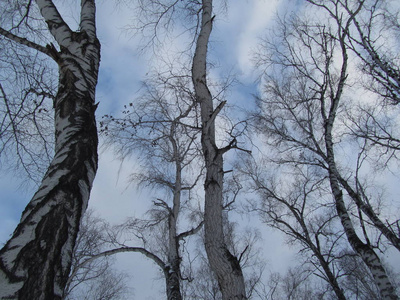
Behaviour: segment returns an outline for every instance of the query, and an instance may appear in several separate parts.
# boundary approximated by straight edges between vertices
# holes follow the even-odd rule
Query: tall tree
[[[223,164],[223,155],[232,148],[237,148],[237,140],[233,133],[225,147],[219,147],[216,142],[216,128],[215,124],[217,117],[227,101],[217,101],[218,97],[213,96],[210,91],[210,87],[207,82],[207,52],[214,19],[213,12],[213,1],[209,0],[200,1],[152,0],[144,0],[139,2],[139,10],[141,14],[133,28],[142,32],[143,36],[149,35],[150,39],[148,45],[161,45],[176,32],[174,26],[184,19],[183,31],[178,33],[187,35],[189,43],[185,45],[184,51],[179,53],[179,59],[186,60],[188,52],[191,58],[190,66],[186,68],[191,70],[191,78],[194,90],[195,99],[200,106],[201,130],[201,141],[206,170],[205,189],[205,209],[204,216],[205,244],[210,266],[217,278],[224,299],[245,299],[246,295],[243,274],[239,261],[228,249],[223,226],[223,181],[224,175]],[[194,50],[194,55],[189,51]]]
[[[114,245],[127,247],[126,243],[119,242],[121,233],[125,238],[130,235],[132,240],[128,244],[141,247],[144,254],[150,253],[153,261],[162,269],[165,279],[167,299],[174,300],[182,299],[181,282],[184,277],[182,270],[183,253],[181,245],[186,239],[199,231],[203,223],[197,197],[198,183],[202,177],[203,171],[199,137],[200,133],[197,107],[190,85],[190,76],[185,76],[182,71],[177,76],[171,70],[163,74],[154,74],[144,85],[143,96],[125,106],[121,117],[105,115],[100,123],[107,143],[114,148],[121,159],[127,159],[131,154],[141,162],[140,170],[132,174],[131,178],[142,186],[153,188],[153,204],[148,212],[148,219],[138,218],[130,218],[120,227],[121,231],[115,236]]]
[[[340,14],[331,17],[331,23],[312,23],[294,18],[294,22],[285,20],[277,34],[279,40],[269,41],[268,47],[271,51],[266,54],[264,62],[272,67],[266,78],[265,95],[259,102],[262,117],[258,119],[259,128],[267,134],[270,142],[282,151],[280,162],[296,165],[308,165],[319,169],[322,177],[327,176],[337,213],[349,243],[355,252],[359,255],[370,270],[379,287],[382,298],[397,299],[394,287],[381,261],[369,239],[362,217],[360,217],[362,236],[355,226],[359,220],[353,220],[346,201],[346,196],[354,199],[344,179],[350,177],[342,175],[346,169],[340,166],[337,147],[343,134],[343,128],[337,116],[343,111],[343,102],[349,75],[349,51],[346,44],[352,21],[362,8],[363,2],[355,3],[352,12],[346,19]]]
[[[226,102],[222,102],[214,108],[213,98],[207,84],[207,50],[214,20],[213,11],[213,0],[203,0],[201,7],[201,22],[199,34],[197,38],[195,52],[193,57],[192,70],[192,78],[196,99],[199,102],[201,111],[202,131],[201,140],[206,170],[206,176],[204,185],[205,193],[204,223],[205,237],[205,246],[211,269],[216,274],[221,292],[223,300],[246,299],[245,283],[243,273],[239,260],[228,249],[224,232],[223,223],[223,194],[224,170],[223,155],[237,144],[235,138],[226,147],[222,148],[218,147],[216,143],[216,128],[215,124],[217,116]]]
[[[32,1],[23,1],[18,8],[25,12],[18,25],[25,24],[27,32],[38,22],[46,22],[48,36],[54,38],[43,45],[32,40],[25,36],[19,36],[19,30],[11,20],[5,28],[0,28],[0,35],[16,44],[22,45],[49,57],[58,65],[59,77],[58,89],[53,101],[55,130],[55,154],[39,188],[23,212],[21,219],[11,238],[0,251],[0,298],[15,299],[61,299],[70,271],[72,253],[77,235],[81,218],[87,207],[90,192],[97,169],[97,146],[98,142],[95,115],[95,90],[97,82],[100,59],[100,43],[96,36],[95,15],[95,0],[81,0],[79,31],[73,31],[64,20],[53,2],[49,0],[37,0],[36,4]],[[38,7],[41,17],[33,15]]]
[[[399,149],[399,140],[396,133],[397,120],[390,116],[392,108],[388,109],[387,104],[398,105],[398,96],[400,91],[399,80],[399,63],[397,55],[392,52],[390,48],[397,42],[392,40],[399,34],[398,20],[394,16],[399,13],[399,9],[389,1],[385,3],[379,0],[361,1],[357,7],[347,2],[323,1],[308,1],[314,5],[327,12],[332,19],[339,20],[345,13],[349,21],[345,24],[337,21],[337,25],[344,34],[341,39],[342,47],[354,53],[359,60],[358,65],[361,70],[367,77],[367,84],[363,84],[364,88],[373,92],[376,97],[371,103],[359,103],[359,111],[353,110],[347,115],[351,121],[350,128],[352,134],[364,145],[359,157],[360,162],[374,155],[374,151],[379,153],[376,162],[386,169],[389,161],[396,157]],[[336,175],[343,187],[360,209],[395,248],[400,251],[400,234],[396,227],[398,219],[391,222],[383,221],[370,202],[360,182],[356,175],[355,184],[351,185],[346,178],[338,173]],[[357,166],[357,175],[361,167]]]

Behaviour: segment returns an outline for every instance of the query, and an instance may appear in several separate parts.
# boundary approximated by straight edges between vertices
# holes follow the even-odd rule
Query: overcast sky
[[[97,99],[100,103],[98,116],[119,111],[123,105],[133,100],[152,62],[150,56],[137,54],[138,41],[123,30],[133,17],[132,12],[123,7],[116,8],[113,1],[99,1],[97,5],[98,11],[97,21],[98,35],[102,45],[102,52],[99,83],[97,89]],[[256,76],[251,61],[251,51],[255,49],[259,38],[270,24],[278,8],[287,5],[287,1],[269,0],[230,0],[228,4],[228,10],[226,14],[217,15],[212,36],[212,45],[209,53],[222,67],[215,70],[217,77],[219,72],[233,71],[241,83],[230,94],[231,99],[226,100],[242,104],[252,100],[252,94],[257,93]],[[138,217],[144,213],[150,198],[148,194],[139,192],[134,186],[129,186],[126,179],[136,162],[128,161],[121,164],[110,150],[101,149],[98,173],[94,183],[89,206],[95,210],[98,215],[112,223],[117,223],[132,215]],[[164,280],[160,278],[161,273],[154,263],[138,254],[128,253],[118,256],[118,267],[132,274],[133,299],[162,299],[165,294]],[[22,180],[8,176],[3,171],[0,182],[0,242],[5,242],[14,229],[25,206],[33,195],[33,190],[24,191],[20,186]],[[264,249],[269,267],[273,270],[289,265],[293,250],[288,247],[277,233],[263,228]],[[290,1],[292,7],[298,1]]]

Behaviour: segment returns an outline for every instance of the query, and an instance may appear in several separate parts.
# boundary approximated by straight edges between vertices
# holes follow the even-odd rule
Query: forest
[[[399,196],[400,106],[400,3],[396,0],[120,0],[116,1],[74,0],[0,0],[0,299],[49,300],[108,299],[229,300],[400,299],[400,203]]]

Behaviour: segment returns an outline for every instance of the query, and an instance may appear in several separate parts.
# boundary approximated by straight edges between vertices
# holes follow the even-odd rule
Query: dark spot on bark
[[[232,255],[228,249],[225,249],[225,253],[227,257],[227,258],[231,265],[234,272],[242,272],[240,264],[237,258],[233,255]]]

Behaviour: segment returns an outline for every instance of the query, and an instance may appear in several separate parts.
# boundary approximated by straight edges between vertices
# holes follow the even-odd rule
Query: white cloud
[[[251,60],[251,51],[254,50],[258,43],[258,38],[264,34],[268,26],[275,14],[278,7],[279,1],[274,0],[272,1],[249,1],[247,4],[248,8],[241,6],[235,7],[233,19],[236,20],[240,20],[240,28],[238,34],[238,40],[236,44],[236,50],[239,67],[245,77],[250,76],[253,71],[253,66]]]

